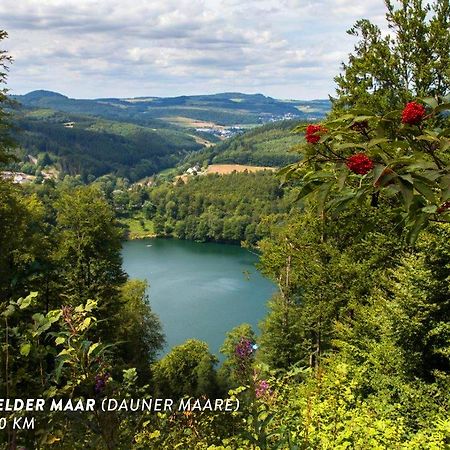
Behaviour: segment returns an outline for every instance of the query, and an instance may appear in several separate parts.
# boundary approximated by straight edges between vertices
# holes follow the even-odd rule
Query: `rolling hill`
[[[262,124],[270,121],[291,118],[297,118],[303,120],[314,120],[322,117],[328,112],[330,105],[328,100],[301,101],[295,100],[279,100],[259,94],[226,93],[207,95],[184,96],[164,98],[158,97],[144,97],[124,99],[110,98],[86,100],[69,98],[61,94],[49,91],[39,90],[23,95],[12,97],[24,106],[42,109],[48,108],[69,113],[84,114],[141,124],[147,126],[170,122],[174,119],[182,117],[196,121],[203,121],[225,126]]]
[[[292,131],[301,121],[290,120],[271,123],[251,129],[243,134],[236,136],[194,154],[188,158],[185,165],[187,166],[211,164],[236,164],[258,166],[280,167],[295,162],[299,160],[299,155],[292,149],[302,141],[302,137],[297,134],[293,134]]]
[[[37,170],[29,164],[30,156],[38,158],[44,154],[59,171],[72,175],[80,174],[86,181],[90,176],[97,177],[111,172],[134,181],[175,165],[187,155],[203,148],[202,144],[196,141],[196,137],[175,128],[166,127],[160,128],[150,128],[131,123],[114,121],[90,116],[69,114],[46,109],[47,110],[26,110],[16,115],[15,123],[17,130],[14,137],[19,146],[18,155],[21,162],[16,169],[29,173]]]
[[[11,97],[21,106],[14,112],[17,131],[14,136],[19,145],[18,156],[20,161],[10,169],[33,173],[37,168],[30,164],[30,156],[51,164],[63,173],[82,175],[84,179],[111,173],[128,178],[132,181],[193,160],[214,163],[278,166],[294,161],[298,156],[286,151],[300,139],[290,134],[289,130],[295,122],[320,119],[328,112],[330,105],[328,100],[303,101],[297,100],[278,100],[259,94],[226,93],[211,95],[184,96],[167,98],[147,97],[125,99],[111,98],[86,100],[70,98],[55,92],[41,90]]]

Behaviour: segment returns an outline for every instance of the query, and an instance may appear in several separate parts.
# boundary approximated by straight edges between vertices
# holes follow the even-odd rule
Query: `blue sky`
[[[1,44],[14,58],[7,83],[12,93],[20,94],[37,89],[53,90],[75,98],[155,96],[171,96],[236,91],[248,93],[261,93],[275,97],[303,99],[323,98],[334,92],[333,77],[338,73],[341,61],[346,60],[356,41],[345,33],[358,18],[368,18],[383,27],[385,9],[383,0],[167,0],[0,0],[0,27],[9,33],[9,39]]]

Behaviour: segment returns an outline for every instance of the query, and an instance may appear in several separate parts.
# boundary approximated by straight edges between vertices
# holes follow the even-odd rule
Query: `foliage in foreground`
[[[162,449],[182,448],[236,450],[243,449],[446,449],[450,447],[449,401],[450,397],[450,237],[448,183],[448,131],[447,100],[435,99],[412,102],[393,114],[351,111],[333,121],[307,127],[304,166],[291,167],[285,171],[310,199],[296,214],[285,215],[266,231],[261,245],[261,269],[279,285],[279,294],[273,299],[259,339],[246,324],[231,331],[222,348],[226,360],[217,374],[214,359],[203,342],[189,341],[155,362],[154,358],[162,340],[158,321],[144,301],[145,284],[127,281],[121,269],[115,215],[99,188],[44,185],[33,193],[0,182],[0,235],[3,252],[0,256],[1,396],[56,397],[136,398],[164,396],[219,396],[241,401],[238,412],[99,413],[41,415],[36,431],[2,430],[1,438],[8,449],[24,445],[31,448]],[[421,2],[402,0],[403,8],[396,16],[424,9]],[[441,23],[448,23],[448,0],[434,5],[441,8]],[[412,16],[409,24],[419,30],[422,23]],[[174,212],[175,200],[169,199],[166,213]],[[43,288],[39,295],[27,293]]]
[[[314,203],[321,213],[343,210],[353,203],[365,208],[368,196],[372,206],[376,207],[382,197],[390,202],[393,207],[398,207],[399,227],[408,229],[410,243],[414,242],[419,232],[430,222],[448,222],[450,203],[450,170],[448,153],[450,146],[450,126],[447,112],[450,108],[450,99],[437,97],[408,103],[402,110],[394,111],[381,116],[375,115],[369,110],[351,110],[337,118],[318,125],[310,125],[303,129],[306,133],[306,143],[303,147],[305,158],[302,162],[283,169],[282,173],[287,180],[300,179],[302,187],[299,198],[315,195]]]

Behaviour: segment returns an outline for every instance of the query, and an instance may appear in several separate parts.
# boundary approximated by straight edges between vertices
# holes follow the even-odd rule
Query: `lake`
[[[265,315],[267,301],[276,291],[276,286],[270,281],[262,276],[255,267],[258,257],[252,252],[237,246],[212,243],[201,243],[171,239],[147,239],[128,241],[123,244],[123,267],[131,278],[145,279],[149,284],[148,293],[152,309],[160,318],[166,338],[165,353],[172,347],[182,343],[187,339],[194,338],[207,342],[212,352],[219,356],[219,349],[229,330],[242,323],[250,323],[256,332],[258,323]]]

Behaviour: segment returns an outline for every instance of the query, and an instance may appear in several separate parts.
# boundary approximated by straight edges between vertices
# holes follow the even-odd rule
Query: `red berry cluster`
[[[363,153],[359,153],[351,156],[346,159],[346,164],[349,170],[360,175],[365,175],[373,169],[374,165],[373,161]]]
[[[425,107],[421,104],[413,101],[408,103],[405,107],[402,113],[402,123],[412,125],[416,125],[420,123],[424,118],[426,114]]]
[[[450,209],[450,201],[446,201],[438,208],[436,212],[439,214],[440,214]]]
[[[322,134],[326,132],[326,128],[320,125],[312,125],[312,124],[307,126],[306,131],[306,141],[309,143],[316,144],[320,139]]]

